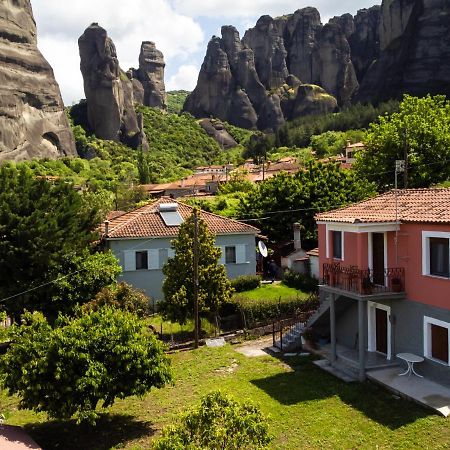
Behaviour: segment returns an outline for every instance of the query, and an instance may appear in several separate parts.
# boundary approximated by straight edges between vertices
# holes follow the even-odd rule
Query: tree
[[[85,312],[97,310],[106,305],[112,306],[135,314],[139,317],[144,318],[148,316],[150,311],[149,298],[141,291],[124,282],[122,282],[115,286],[103,288],[95,297],[93,300],[83,305],[82,310]]]
[[[369,197],[375,194],[374,185],[358,177],[353,171],[341,170],[337,164],[333,163],[328,164],[316,163],[309,166],[308,170],[300,171],[294,175],[282,173],[261,183],[241,202],[238,216],[243,220],[247,219],[263,218],[261,221],[252,222],[273,240],[284,241],[292,236],[292,227],[295,222],[300,222],[304,239],[316,240],[315,214],[349,204]]]
[[[131,395],[142,396],[153,387],[161,387],[173,379],[169,360],[164,353],[163,345],[148,328],[145,323],[132,314],[109,307],[104,307],[74,319],[60,316],[56,323],[56,327],[52,328],[41,313],[26,313],[23,317],[23,324],[12,328],[10,337],[13,343],[0,361],[0,370],[3,386],[8,389],[8,395],[18,394],[21,398],[19,407],[47,412],[51,418],[66,419],[73,417],[79,422],[86,421],[94,422],[98,415],[96,408],[100,401],[103,407],[111,406],[117,398],[121,399]]]
[[[172,247],[175,251],[175,256],[170,258],[163,268],[163,272],[166,277],[163,284],[164,301],[161,305],[163,315],[170,320],[183,324],[194,315],[194,277],[193,264],[194,224],[194,213],[180,226],[178,237],[172,241]],[[231,297],[232,290],[231,285],[226,275],[225,267],[218,262],[222,251],[214,246],[215,239],[213,234],[208,231],[206,223],[200,218],[198,222],[198,291],[199,311],[210,311],[216,314],[220,305]]]
[[[371,124],[365,141],[366,149],[357,153],[357,162],[355,167],[358,172],[377,184],[378,189],[383,191],[393,187],[395,180],[394,172],[395,168],[395,160],[407,159],[407,187],[416,188],[428,187],[433,184],[439,183],[450,179],[450,101],[446,100],[445,96],[428,96],[424,98],[419,98],[405,95],[398,112],[380,117],[378,123]],[[406,187],[403,176],[399,176],[399,187]]]
[[[95,230],[102,219],[104,214],[95,194],[79,192],[74,189],[73,185],[57,180],[49,182],[43,178],[35,176],[30,168],[24,165],[5,164],[0,169],[0,298],[15,296],[5,303],[7,311],[18,317],[24,308],[39,309],[48,314],[55,314],[55,306],[58,301],[65,311],[76,302],[90,300],[96,293],[95,289],[99,289],[112,282],[119,269],[118,263],[111,254],[93,255],[95,248],[91,245],[99,238]],[[70,278],[58,279],[72,273]],[[24,295],[14,296],[25,291]]]
[[[269,434],[266,420],[258,407],[248,403],[242,404],[219,392],[213,392],[202,398],[200,406],[192,409],[182,416],[179,424],[163,429],[163,436],[155,445],[155,450],[199,450],[203,449],[214,450],[254,450],[267,448],[272,438]]]

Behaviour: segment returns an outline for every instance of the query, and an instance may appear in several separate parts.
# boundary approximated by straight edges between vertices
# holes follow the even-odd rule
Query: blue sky
[[[327,21],[330,17],[348,12],[355,14],[357,10],[377,4],[381,0],[342,0],[338,2],[323,0],[300,1],[296,0],[129,0],[80,0],[69,2],[57,0],[31,0],[38,30],[38,46],[53,68],[67,106],[84,97],[82,77],[80,73],[77,40],[90,23],[97,22],[106,29],[116,46],[121,67],[125,70],[137,66],[140,43],[144,40],[152,40],[165,55],[166,67],[166,86],[168,90],[179,89],[194,89],[200,66],[203,60],[207,44],[212,35],[220,35],[221,25],[235,25],[242,35],[245,30],[253,25],[261,15],[268,14],[274,17],[284,14],[289,14],[302,7],[313,6],[317,7],[321,14],[323,23]]]

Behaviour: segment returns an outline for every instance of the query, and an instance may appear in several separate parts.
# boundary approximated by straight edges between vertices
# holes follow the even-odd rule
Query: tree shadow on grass
[[[396,397],[386,390],[370,382],[360,383],[346,383],[325,372],[313,365],[311,358],[285,358],[277,355],[279,359],[288,364],[295,371],[280,373],[266,378],[251,380],[254,385],[265,392],[278,402],[284,405],[294,405],[299,403],[325,399],[337,396],[341,401],[362,413],[367,417],[393,430],[414,422],[418,419],[432,415],[432,412],[410,401]]]
[[[141,437],[154,435],[156,431],[151,422],[138,421],[133,416],[125,414],[102,414],[97,422],[95,426],[84,423],[78,426],[74,420],[66,421],[58,421],[54,420],[42,423],[32,423],[23,427],[43,449],[48,450],[56,449],[61,450],[79,450],[83,449],[96,450],[105,450],[118,445]]]

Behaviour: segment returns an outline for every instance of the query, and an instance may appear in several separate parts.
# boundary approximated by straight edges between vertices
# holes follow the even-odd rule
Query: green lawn
[[[164,340],[169,340],[172,336],[177,341],[188,340],[193,338],[194,326],[194,321],[190,318],[186,324],[182,325],[165,320],[158,314],[155,314],[148,319],[148,323],[159,333],[163,334]],[[213,336],[215,333],[215,327],[205,318],[201,318],[201,330],[208,336]]]
[[[300,298],[307,298],[308,294],[293,288],[288,287],[282,283],[276,283],[272,284],[263,284],[259,287],[255,289],[248,291],[243,292],[236,294],[240,297],[244,297],[248,299],[252,299],[257,300],[261,299],[264,300],[274,300],[299,297]]]
[[[275,450],[320,449],[446,449],[450,440],[450,420],[435,415],[411,402],[394,398],[391,394],[372,384],[346,384],[323,372],[310,363],[309,358],[293,358],[282,361],[270,356],[248,358],[236,352],[233,347],[228,345],[222,348],[205,348],[173,354],[172,359],[176,376],[175,385],[153,391],[142,399],[134,397],[117,402],[99,422],[97,427],[83,426],[78,427],[71,422],[46,421],[46,415],[17,410],[17,399],[8,399],[3,392],[0,396],[0,412],[6,415],[6,423],[24,426],[44,449],[106,449],[110,448],[147,449],[163,425],[169,424],[183,408],[198,402],[202,395],[218,388],[242,401],[251,400],[259,404],[264,413],[270,416],[270,429],[275,438],[270,448]]]

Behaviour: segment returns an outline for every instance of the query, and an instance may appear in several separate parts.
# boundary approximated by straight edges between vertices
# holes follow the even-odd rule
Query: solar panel
[[[183,219],[178,211],[178,204],[174,203],[168,203],[164,204],[159,204],[159,212],[166,226],[178,226],[183,223]]]

